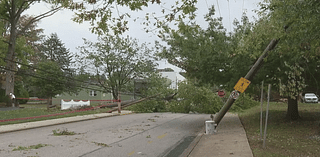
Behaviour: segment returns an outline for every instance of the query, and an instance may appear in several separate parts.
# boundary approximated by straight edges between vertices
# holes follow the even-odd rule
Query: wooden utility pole
[[[252,67],[244,78],[244,80],[250,81],[259,69],[261,66],[263,62],[263,60],[268,54],[268,52],[272,50],[277,44],[279,40],[273,39],[269,44],[262,54],[256,62]],[[219,112],[214,118],[215,124],[219,124],[221,120],[230,108],[234,102],[238,97],[241,94],[236,90],[234,90],[224,105]]]
[[[120,92],[118,90],[118,113],[121,113],[121,103],[120,96]]]

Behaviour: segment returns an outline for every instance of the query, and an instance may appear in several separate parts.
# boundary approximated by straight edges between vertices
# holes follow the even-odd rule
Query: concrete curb
[[[119,111],[116,111],[112,113],[104,113],[87,115],[70,117],[55,119],[46,120],[42,121],[29,122],[17,124],[5,125],[1,125],[0,128],[0,134],[5,133],[24,130],[30,129],[43,127],[56,125],[69,123],[96,119],[108,117],[124,115],[130,114],[133,112],[129,111],[121,111],[120,115],[118,112]]]
[[[189,155],[193,150],[199,142],[204,134],[205,133],[199,133],[195,139],[191,142],[187,149],[185,149],[181,155],[178,157],[188,157]]]

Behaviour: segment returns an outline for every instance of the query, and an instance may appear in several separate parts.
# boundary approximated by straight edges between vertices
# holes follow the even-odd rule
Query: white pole
[[[271,88],[271,84],[269,84],[268,87],[268,97],[267,104],[266,115],[265,128],[264,133],[263,148],[265,148],[266,142],[267,127],[268,113],[269,108],[270,94]]]
[[[263,124],[263,89],[264,81],[262,81],[261,90],[261,101],[260,116],[260,137],[262,140],[263,136],[262,134]]]

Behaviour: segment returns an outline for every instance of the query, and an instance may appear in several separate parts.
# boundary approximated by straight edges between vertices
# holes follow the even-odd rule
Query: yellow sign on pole
[[[243,78],[240,78],[236,85],[235,84],[234,89],[240,92],[241,93],[243,93],[247,88],[251,82],[248,80],[242,77]]]

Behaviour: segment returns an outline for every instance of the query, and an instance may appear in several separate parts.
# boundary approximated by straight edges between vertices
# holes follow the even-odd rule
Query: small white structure
[[[61,101],[61,110],[66,110],[72,108],[77,108],[83,106],[90,106],[90,100],[86,101],[81,101],[83,100],[77,101],[72,101],[74,100],[68,101],[64,101],[62,98]]]
[[[205,121],[206,127],[206,134],[212,134],[216,133],[216,129],[217,123],[216,125],[214,121]]]
[[[169,79],[171,82],[170,88],[173,89],[178,89],[178,83],[183,81],[186,79],[177,72],[171,71],[173,72],[165,72],[161,71],[160,73],[162,77]]]

